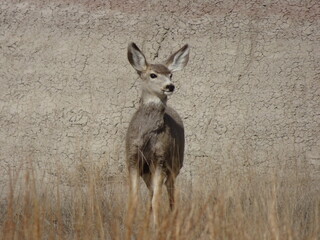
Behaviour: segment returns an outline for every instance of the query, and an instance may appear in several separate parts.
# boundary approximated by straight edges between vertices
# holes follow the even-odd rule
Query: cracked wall
[[[131,116],[137,107],[139,96],[139,79],[125,57],[128,42],[135,41],[148,58],[160,63],[185,43],[191,44],[190,64],[182,71],[173,75],[178,90],[169,100],[169,104],[179,112],[185,123],[187,143],[185,164],[181,178],[194,179],[217,173],[229,168],[240,170],[253,166],[264,172],[278,166],[293,167],[302,162],[308,164],[312,172],[319,173],[320,167],[320,4],[317,0],[301,1],[176,1],[91,1],[19,1],[5,0],[0,2],[0,111],[0,164],[3,173],[29,160],[50,175],[58,175],[67,176],[71,173],[81,173],[83,167],[90,163],[107,178],[125,173],[124,148],[124,134]]]

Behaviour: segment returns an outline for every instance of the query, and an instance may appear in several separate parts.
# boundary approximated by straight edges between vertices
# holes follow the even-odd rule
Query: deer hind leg
[[[170,209],[172,210],[174,209],[175,197],[175,189],[174,182],[175,180],[173,176],[171,175],[169,175],[166,180],[165,184],[167,189],[169,199]]]
[[[159,167],[157,167],[153,176],[152,177],[152,182],[153,194],[151,202],[152,209],[154,222],[155,226],[159,226],[159,216],[160,200],[162,191],[162,187],[164,180],[164,175],[161,168]]]

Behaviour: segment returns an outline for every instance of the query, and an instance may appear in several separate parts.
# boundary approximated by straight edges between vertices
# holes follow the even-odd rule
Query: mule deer
[[[172,81],[172,73],[179,70],[183,69],[187,63],[189,58],[189,46],[186,45],[169,57],[165,64],[149,64],[144,55],[135,43],[130,43],[128,47],[128,60],[142,80],[142,93],[140,101],[140,105],[130,122],[126,137],[126,150],[127,164],[129,172],[130,190],[130,201],[137,203],[138,193],[138,184],[139,176],[141,176],[149,190],[151,199],[151,207],[153,214],[155,226],[158,224],[159,200],[163,183],[165,183],[169,197],[170,208],[173,209],[174,205],[174,182],[183,164],[185,139],[184,138],[184,129],[182,121],[177,112],[167,105],[167,96],[171,95],[174,91],[175,87]]]

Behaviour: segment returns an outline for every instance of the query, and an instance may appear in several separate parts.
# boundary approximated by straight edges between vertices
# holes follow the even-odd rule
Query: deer
[[[187,44],[173,54],[162,64],[150,64],[141,50],[133,42],[128,45],[127,55],[129,62],[136,71],[142,81],[141,87],[142,91],[138,109],[135,112],[129,124],[126,135],[126,159],[129,175],[129,201],[131,201],[131,205],[136,205],[138,200],[138,193],[139,189],[138,182],[141,176],[149,191],[151,203],[150,206],[155,226],[159,225],[159,215],[160,199],[162,192],[162,186],[165,184],[168,194],[170,210],[174,210],[175,196],[175,180],[179,173],[183,165],[185,144],[185,136],[183,123],[179,115],[174,109],[167,105],[168,96],[172,95],[175,89],[175,86],[172,81],[172,74],[177,71],[181,70],[187,65],[189,58],[189,46]]]

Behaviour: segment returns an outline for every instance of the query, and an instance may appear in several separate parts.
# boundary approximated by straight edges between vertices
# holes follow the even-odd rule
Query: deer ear
[[[178,71],[182,69],[187,65],[189,58],[189,47],[187,43],[186,45],[169,57],[165,64],[171,72]]]
[[[129,44],[127,53],[128,59],[131,65],[139,72],[145,71],[147,68],[147,63],[146,59],[144,55],[141,51],[137,46],[136,44],[132,42],[132,43]]]

